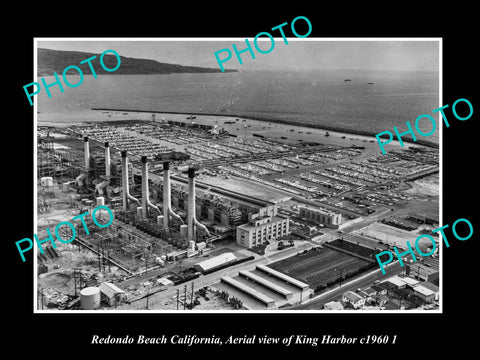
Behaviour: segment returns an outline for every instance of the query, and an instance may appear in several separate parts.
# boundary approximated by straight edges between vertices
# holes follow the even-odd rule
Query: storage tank
[[[84,310],[94,310],[98,308],[100,304],[100,289],[97,287],[86,287],[80,291],[81,302],[81,308]]]
[[[105,205],[105,201],[104,197],[97,197],[96,200],[97,206],[104,205]]]

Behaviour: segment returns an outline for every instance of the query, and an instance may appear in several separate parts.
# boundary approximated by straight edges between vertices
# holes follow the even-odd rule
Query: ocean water
[[[235,73],[200,74],[140,75],[104,75],[94,79],[91,75],[85,76],[82,84],[75,88],[65,87],[62,94],[57,85],[51,88],[52,98],[48,98],[43,88],[38,97],[38,111],[46,115],[57,112],[80,112],[95,107],[171,112],[214,113],[223,115],[256,116],[271,119],[288,119],[308,124],[328,125],[353,130],[379,131],[392,130],[395,125],[401,130],[406,130],[406,120],[413,125],[417,117],[439,107],[439,82],[437,73],[423,72],[410,72],[329,70],[325,71],[286,72],[282,71],[247,71]],[[438,129],[433,135],[423,139],[438,142]],[[429,133],[432,124],[421,123],[422,130]],[[76,83],[79,79],[69,75],[70,83]],[[47,83],[53,83],[54,77],[45,77]]]

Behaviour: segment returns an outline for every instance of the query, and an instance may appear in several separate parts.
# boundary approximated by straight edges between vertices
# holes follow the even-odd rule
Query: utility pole
[[[190,309],[193,309],[193,305],[194,291],[194,282],[192,282],[191,293],[191,300],[190,307],[191,305]]]
[[[75,298],[77,294],[77,277],[76,270],[74,270],[74,294]]]
[[[104,251],[103,240],[101,237],[101,246],[102,258],[103,272],[105,272],[105,260]]]
[[[179,289],[177,287],[177,304],[176,309],[179,310],[179,295],[180,297],[179,293]]]
[[[41,307],[43,311],[44,308],[44,300],[43,287],[40,291],[41,297]]]
[[[99,272],[101,272],[101,259],[100,252],[98,244],[97,246],[98,260]]]
[[[145,275],[147,274],[148,268],[148,255],[149,254],[145,253]]]
[[[184,311],[186,308],[187,292],[187,286],[185,283],[184,290],[184,294],[183,309]]]

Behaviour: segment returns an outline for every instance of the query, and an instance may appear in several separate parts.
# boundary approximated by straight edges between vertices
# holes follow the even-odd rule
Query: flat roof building
[[[410,277],[403,277],[401,278],[404,283],[411,288],[415,287],[416,286],[421,282],[417,280]]]
[[[324,209],[308,207],[303,205],[298,207],[299,209],[299,213],[300,217],[322,224],[326,226],[334,228],[338,228],[342,220],[342,216],[340,213]]]
[[[203,261],[199,262],[193,265],[194,269],[203,273],[214,270],[216,268],[218,268],[224,265],[234,261],[238,259],[237,258],[233,253],[229,252],[227,252]]]
[[[236,228],[236,240],[237,244],[250,248],[259,245],[275,240],[280,237],[286,235],[290,232],[289,225],[289,218],[281,215],[277,215],[277,204],[260,209],[258,213],[252,214],[249,215],[249,223],[241,225]]]
[[[392,284],[394,288],[401,289],[406,287],[406,282],[404,282],[402,278],[401,278],[397,275],[395,275],[385,280],[385,282]]]
[[[435,300],[435,292],[426,287],[422,285],[418,285],[412,290],[414,290],[414,294],[426,302],[431,302]]]
[[[439,262],[438,258],[425,257],[422,262],[416,262],[406,265],[406,271],[407,275],[418,280],[423,281],[427,281],[438,286],[439,282]]]
[[[439,287],[429,282],[421,282],[420,285],[434,292],[434,300],[438,300],[439,298]]]

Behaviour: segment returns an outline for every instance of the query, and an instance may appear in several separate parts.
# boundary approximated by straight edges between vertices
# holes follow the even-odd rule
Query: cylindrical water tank
[[[105,201],[104,197],[98,197],[96,198],[97,206],[104,205],[105,205]]]
[[[81,306],[82,310],[94,310],[98,308],[100,304],[100,289],[97,287],[86,287],[80,291],[81,301],[80,300]]]

